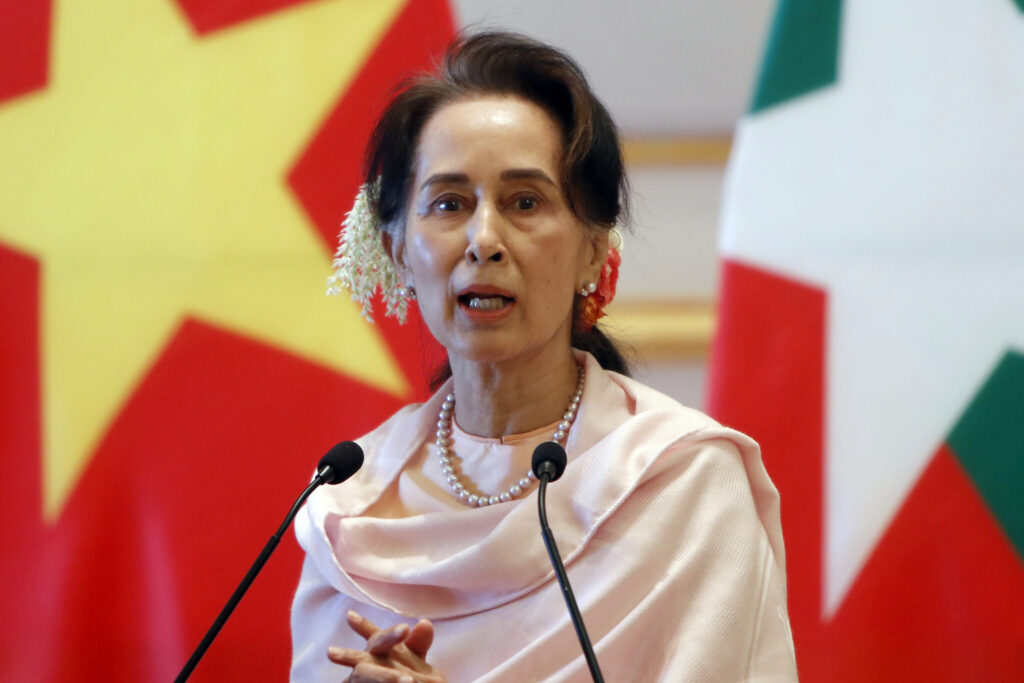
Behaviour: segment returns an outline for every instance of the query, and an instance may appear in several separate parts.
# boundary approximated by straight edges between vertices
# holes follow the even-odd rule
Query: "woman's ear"
[[[381,238],[384,249],[391,259],[395,266],[400,278],[404,281],[408,272],[408,268],[405,256],[405,241],[403,235],[394,236],[389,230],[381,230]]]
[[[600,278],[603,266],[608,254],[610,231],[604,230],[592,230],[587,231],[589,232],[592,249],[589,262],[586,267],[586,272],[590,281],[597,282]]]

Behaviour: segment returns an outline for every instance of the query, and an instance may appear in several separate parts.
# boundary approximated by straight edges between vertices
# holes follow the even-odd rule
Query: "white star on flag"
[[[813,284],[827,291],[826,452],[826,610],[833,613],[907,493],[976,390],[1008,347],[1024,348],[1024,205],[1019,184],[1024,177],[1024,90],[990,87],[991,83],[1020,83],[1024,68],[1024,13],[1007,0],[990,9],[983,39],[978,41],[978,14],[969,1],[940,0],[926,10],[939,21],[920,22],[920,6],[877,1],[843,4],[838,83],[743,120],[727,180],[721,244],[724,256]]]

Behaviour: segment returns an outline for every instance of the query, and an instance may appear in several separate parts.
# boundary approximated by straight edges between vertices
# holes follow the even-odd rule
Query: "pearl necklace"
[[[481,507],[509,501],[522,495],[536,479],[536,475],[531,470],[515,484],[498,494],[489,496],[473,492],[475,486],[465,483],[457,472],[453,462],[457,457],[451,449],[451,441],[452,423],[455,400],[454,391],[445,397],[438,418],[435,444],[437,449],[441,468],[454,495],[471,507]],[[566,438],[578,411],[584,384],[584,370],[582,364],[578,369],[578,379],[575,392],[563,416],[552,436],[552,440],[561,443]]]

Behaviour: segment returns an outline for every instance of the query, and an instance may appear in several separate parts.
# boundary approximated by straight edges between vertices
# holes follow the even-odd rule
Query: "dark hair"
[[[365,182],[372,186],[379,177],[380,185],[374,204],[377,216],[386,231],[402,230],[414,171],[415,156],[421,131],[432,115],[448,104],[479,95],[507,95],[520,97],[545,109],[559,126],[563,135],[562,190],[574,215],[592,230],[608,231],[628,217],[628,189],[617,132],[608,111],[592,92],[579,66],[565,53],[517,33],[487,32],[457,38],[449,47],[440,66],[432,73],[418,76],[403,83],[382,114],[369,141],[365,162]],[[583,331],[580,324],[581,298],[577,298],[571,344],[594,355],[603,368],[628,374],[628,364],[619,349],[597,325]],[[435,385],[450,375],[450,368],[443,368],[435,378]]]

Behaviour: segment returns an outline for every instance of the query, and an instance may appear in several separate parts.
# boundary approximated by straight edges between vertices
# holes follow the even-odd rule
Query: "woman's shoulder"
[[[734,443],[739,451],[759,451],[758,445],[749,436],[722,424],[699,409],[684,405],[677,400],[635,379],[615,372],[597,368],[593,368],[599,376],[595,378],[593,402],[599,405],[600,418],[598,422],[603,424],[606,432],[625,431],[651,445],[659,441],[667,447],[678,442],[715,440],[720,439]]]
[[[635,400],[635,415],[642,415],[650,413],[670,414],[682,422],[690,425],[695,429],[722,429],[723,425],[710,416],[696,408],[685,405],[670,396],[631,377],[612,372],[608,372],[614,382]]]
[[[783,566],[784,552],[779,521],[779,496],[763,465],[760,447],[752,438],[717,421],[699,410],[689,407],[638,381],[613,372],[601,371],[601,380],[595,387],[594,397],[599,413],[589,416],[588,476],[598,474],[608,490],[603,499],[611,502],[603,512],[609,515],[619,506],[645,500],[652,490],[672,490],[670,499],[683,506],[700,505],[699,515],[705,518],[745,519],[749,529],[762,528],[779,566]]]
[[[635,486],[659,477],[698,479],[706,475],[731,482],[731,486],[749,487],[759,508],[773,505],[777,494],[764,468],[759,444],[745,434],[722,424],[701,411],[684,405],[672,398],[638,381],[614,372],[600,370],[594,373],[593,394],[581,430],[579,447],[596,461],[607,461],[612,470]]]

